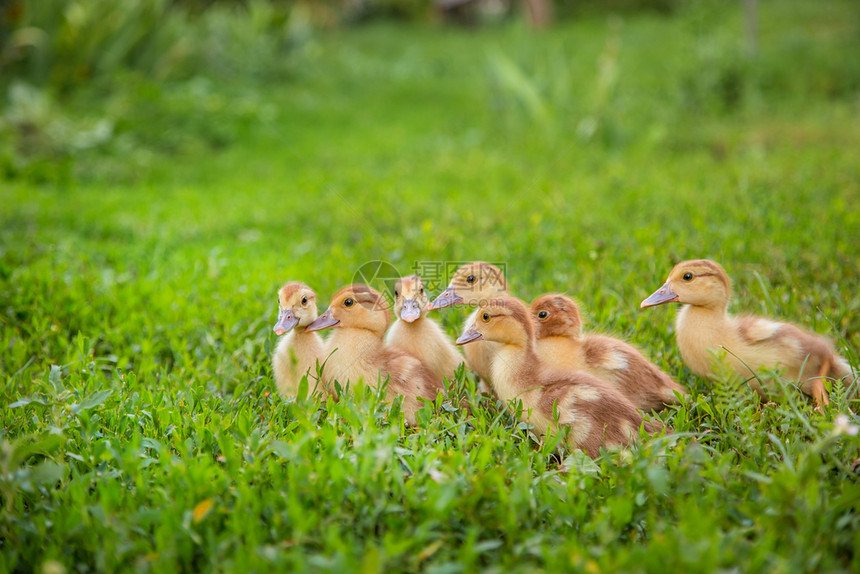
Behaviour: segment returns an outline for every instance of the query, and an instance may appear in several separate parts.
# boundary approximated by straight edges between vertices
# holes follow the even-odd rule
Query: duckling
[[[608,447],[625,447],[638,438],[637,430],[643,421],[640,414],[629,400],[606,383],[584,372],[552,369],[537,354],[534,325],[528,309],[522,301],[511,297],[505,297],[481,304],[476,321],[456,340],[459,345],[481,340],[498,343],[499,349],[493,361],[490,380],[497,396],[504,401],[521,400],[523,404],[523,416],[541,435],[554,425],[554,408],[559,414],[559,424],[569,425],[568,443],[571,447],[582,449],[591,457],[597,457],[601,445]]]
[[[640,304],[642,308],[673,302],[684,304],[676,319],[676,337],[683,359],[693,372],[706,378],[714,377],[715,358],[725,359],[732,370],[741,376],[764,369],[780,368],[785,378],[801,382],[801,391],[812,396],[818,408],[829,403],[823,379],[829,377],[850,383],[855,378],[847,361],[835,354],[832,343],[827,339],[790,324],[753,316],[733,317],[726,313],[731,291],[730,279],[721,266],[713,261],[703,259],[682,262],[674,267],[664,285]],[[756,380],[749,383],[763,396],[764,392]]]
[[[383,339],[389,322],[388,304],[377,291],[365,285],[358,284],[345,287],[335,294],[327,311],[308,326],[307,330],[314,331],[334,327],[338,327],[327,342],[328,359],[326,363],[324,378],[330,388],[335,379],[344,384],[348,381],[357,382],[362,378],[367,385],[375,388],[378,382],[390,377],[387,389],[387,399],[392,400],[396,394],[403,396],[403,411],[407,422],[413,426],[416,421],[416,414],[422,405],[418,398],[436,399],[437,392],[444,391],[443,381],[431,371],[417,358],[399,349],[386,346]]]
[[[323,341],[317,333],[310,332],[307,328],[317,317],[316,295],[311,288],[301,282],[290,282],[281,287],[278,292],[279,309],[278,320],[273,329],[280,338],[273,354],[273,369],[276,385],[281,395],[286,397],[297,396],[300,380],[307,375],[309,391],[313,390],[317,382],[316,371],[317,362],[323,362]]]
[[[437,323],[426,316],[429,302],[422,279],[417,275],[397,279],[395,286],[394,312],[397,319],[388,332],[385,339],[387,345],[397,347],[421,360],[437,377],[451,380],[456,370],[463,361],[462,357]]]
[[[535,322],[538,354],[546,364],[561,368],[586,372],[606,382],[628,398],[636,407],[646,411],[663,408],[667,404],[677,403],[675,392],[686,394],[684,388],[649,361],[634,346],[615,338],[597,334],[585,335],[581,329],[582,322],[578,306],[571,298],[561,294],[546,294],[535,299],[529,308]]]
[[[446,290],[437,297],[429,306],[429,310],[439,309],[458,304],[464,304],[477,307],[487,301],[508,295],[506,281],[500,269],[490,263],[482,262],[473,262],[461,266],[454,274]],[[468,366],[482,381],[490,381],[492,360],[501,345],[488,341],[479,341],[464,348],[464,352]],[[474,323],[478,313],[477,308],[467,319],[464,325],[465,330]]]

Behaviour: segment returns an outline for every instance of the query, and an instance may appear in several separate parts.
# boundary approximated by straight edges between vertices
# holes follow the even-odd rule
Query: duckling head
[[[582,322],[578,306],[574,300],[562,294],[546,294],[535,299],[530,306],[530,311],[534,321],[537,339],[554,336],[577,337],[581,335]]]
[[[462,304],[473,306],[478,306],[485,302],[507,295],[507,285],[503,274],[500,269],[490,263],[482,262],[473,262],[461,266],[454,274],[446,290],[435,299],[429,306],[430,310],[439,309],[453,305]]]
[[[456,340],[456,344],[461,345],[481,339],[505,344],[525,346],[534,342],[534,326],[528,309],[522,301],[512,297],[503,297],[498,299],[485,302],[480,306],[474,323]]]
[[[387,328],[389,320],[388,304],[378,292],[367,285],[357,284],[343,288],[334,295],[327,310],[307,327],[307,331],[315,331],[333,327],[364,329],[382,336]]]
[[[425,288],[422,280],[418,274],[398,279],[395,285],[395,292],[394,309],[396,317],[406,322],[411,323],[423,316],[426,312],[428,307],[429,301],[425,293]]]
[[[278,294],[279,310],[277,322],[273,329],[278,336],[282,335],[297,327],[305,328],[311,324],[317,317],[316,295],[310,287],[300,282],[289,282],[279,289]]]
[[[664,285],[641,303],[640,308],[644,308],[666,303],[676,302],[715,309],[726,309],[731,291],[731,283],[728,276],[719,264],[709,260],[702,259],[682,262],[674,267]]]

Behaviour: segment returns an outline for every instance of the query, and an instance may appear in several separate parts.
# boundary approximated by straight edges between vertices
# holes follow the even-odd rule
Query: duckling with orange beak
[[[731,291],[730,280],[721,266],[711,260],[693,260],[680,263],[674,267],[664,285],[641,303],[641,308],[679,301],[683,306],[676,319],[676,338],[684,361],[696,374],[708,378],[714,377],[716,364],[719,360],[725,360],[735,374],[746,377],[763,369],[781,369],[783,378],[799,382],[804,393],[811,395],[819,408],[829,403],[823,378],[827,377],[851,383],[855,376],[846,360],[834,353],[833,345],[828,339],[806,331],[794,325],[751,316],[733,317],[726,313]],[[751,379],[750,383],[759,393],[765,394],[756,381]]]
[[[629,400],[606,383],[584,372],[554,369],[542,361],[537,353],[534,326],[528,309],[522,301],[511,297],[504,297],[483,304],[479,307],[476,320],[457,340],[457,344],[471,344],[481,340],[494,342],[500,345],[492,364],[490,380],[497,397],[510,403],[518,398],[523,403],[523,422],[529,422],[539,435],[555,426],[554,413],[558,413],[558,423],[569,426],[568,442],[570,447],[582,449],[591,457],[597,457],[601,446],[611,447],[623,447],[637,441],[639,425],[643,422],[640,414]],[[646,429],[653,430],[652,426],[646,422]]]
[[[443,308],[453,305],[463,304],[477,307],[485,302],[507,295],[507,283],[501,270],[488,262],[473,262],[462,266],[455,272],[446,290],[429,305],[430,310]],[[489,341],[479,341],[464,348],[467,365],[484,381],[489,381],[491,376],[492,360],[499,347],[496,343]],[[465,330],[474,323],[478,313],[476,309],[463,324]]]
[[[349,381],[355,383],[360,380],[374,388],[388,377],[387,399],[391,400],[397,395],[403,396],[403,410],[406,421],[411,425],[416,424],[416,414],[422,405],[418,398],[435,399],[438,392],[444,392],[443,381],[431,371],[417,358],[399,349],[386,346],[383,339],[389,322],[388,304],[378,292],[365,285],[357,284],[342,288],[333,298],[327,311],[307,327],[311,332],[336,326],[336,330],[328,340],[326,347],[330,354],[325,366],[324,380],[331,389],[335,380],[345,385]]]
[[[385,339],[386,344],[400,349],[416,357],[438,377],[451,380],[456,370],[463,361],[463,357],[458,352],[439,324],[426,316],[429,304],[422,279],[417,275],[397,279],[395,286],[394,312],[397,319],[388,331]]]
[[[578,305],[570,298],[561,294],[548,294],[539,297],[531,304],[530,311],[535,322],[538,354],[545,363],[555,367],[586,372],[608,383],[628,398],[636,407],[645,411],[662,408],[667,404],[678,403],[675,393],[686,394],[684,388],[646,359],[635,347],[621,340],[603,335],[583,334],[581,318]]]
[[[297,397],[300,382],[303,376],[308,376],[308,390],[313,391],[318,382],[317,377],[316,365],[324,360],[322,338],[306,328],[317,318],[316,295],[311,288],[301,282],[290,282],[281,287],[278,292],[279,309],[278,320],[273,330],[280,338],[273,354],[273,369],[276,385],[281,395],[287,397]]]

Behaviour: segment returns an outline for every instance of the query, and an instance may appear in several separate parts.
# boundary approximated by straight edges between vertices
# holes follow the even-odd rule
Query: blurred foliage
[[[684,0],[555,0],[556,13],[562,17],[587,14],[598,14],[612,13],[617,14],[649,12],[660,14],[672,14],[688,2]]]
[[[359,22],[382,18],[388,19],[420,21],[428,19],[433,13],[435,0],[350,0],[342,3],[340,9],[342,22]]]
[[[8,10],[4,26],[10,28],[2,47],[2,85],[7,86],[12,79],[46,87],[59,94],[94,86],[102,88],[113,87],[119,73],[136,72],[155,81],[182,78],[201,73],[216,74],[235,68],[255,71],[257,62],[265,62],[267,74],[273,72],[272,64],[284,57],[294,39],[301,36],[301,23],[290,23],[293,4],[259,0],[237,3],[215,4],[198,13],[189,12],[183,5],[167,0],[130,0],[119,2],[108,0],[39,0],[15,3],[16,10]]]
[[[188,25],[182,11],[173,8],[169,0],[129,0],[121,3],[108,0],[86,0],[69,2],[65,0],[40,0],[17,3],[12,17],[7,19],[12,28],[3,46],[3,76],[16,78],[38,86],[50,86],[62,92],[125,69],[139,70],[158,80],[167,77],[189,50],[190,38],[183,37]]]
[[[250,118],[271,117],[277,104],[262,102],[260,86],[276,81],[299,87],[316,73],[322,37],[340,32],[335,27],[381,17],[426,18],[430,4],[420,0],[282,0],[206,1],[130,0],[121,4],[108,0],[14,0],[2,11],[3,43],[0,61],[0,178],[65,182],[73,171],[130,171],[128,167],[109,168],[112,158],[134,156],[142,170],[160,155],[229,147]],[[804,106],[806,100],[856,102],[860,83],[860,45],[860,11],[849,0],[761,2],[760,49],[753,59],[744,44],[740,3],[698,0],[660,8],[660,2],[577,3],[582,9],[544,33],[540,43],[516,21],[485,27],[481,36],[459,29],[466,52],[445,54],[453,60],[477,58],[483,62],[484,97],[500,127],[514,130],[529,126],[547,138],[569,135],[613,147],[626,145],[644,133],[659,139],[667,126],[700,118],[756,113],[766,108]],[[425,82],[421,58],[406,58],[398,72]],[[412,44],[408,27],[391,51],[408,55],[425,49]],[[353,53],[351,65],[362,67],[361,53]]]
[[[41,0],[11,3],[4,13],[0,84],[5,102],[0,120],[0,177],[23,177],[37,181],[61,181],[67,179],[70,167],[85,151],[111,144],[110,154],[132,147],[153,144],[156,151],[172,152],[198,141],[217,147],[228,144],[230,130],[210,121],[211,114],[243,115],[208,96],[206,86],[213,81],[228,81],[238,76],[256,81],[290,76],[291,53],[311,37],[313,13],[291,3],[257,0],[209,5],[177,3],[166,0],[131,0],[122,3],[111,0]],[[152,102],[167,103],[172,113],[164,116],[164,108],[152,109]],[[87,110],[70,113],[77,102],[88,102]],[[129,131],[134,133],[133,143],[128,140]]]

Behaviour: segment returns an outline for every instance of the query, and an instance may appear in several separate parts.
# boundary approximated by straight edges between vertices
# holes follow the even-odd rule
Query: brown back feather
[[[552,412],[553,402],[561,406],[563,398],[569,396],[571,388],[577,386],[585,386],[599,393],[599,399],[585,402],[579,414],[587,420],[591,427],[587,436],[574,446],[582,449],[592,458],[597,456],[602,445],[626,445],[636,440],[635,432],[643,421],[641,415],[627,398],[604,382],[583,372],[546,370],[544,375],[545,387],[539,406],[547,412]]]

